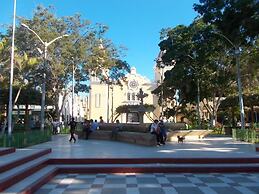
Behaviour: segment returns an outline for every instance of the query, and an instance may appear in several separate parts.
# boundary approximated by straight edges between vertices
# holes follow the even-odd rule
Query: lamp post
[[[74,75],[75,73],[74,62],[72,68],[73,68],[72,71],[72,118],[74,118]]]
[[[217,32],[212,32],[215,34],[220,36],[226,40],[234,49],[234,54],[236,63],[237,73],[237,79],[238,91],[239,101],[240,113],[241,125],[241,129],[244,129],[245,127],[244,107],[243,103],[242,86],[241,78],[240,67],[240,52],[239,47],[232,42],[229,38],[222,34]]]
[[[111,85],[111,89],[112,91],[111,96],[112,94],[111,108],[111,122],[114,123],[114,114],[113,116],[114,108],[114,100],[113,102],[114,98],[113,93],[114,95],[113,91],[114,93],[114,87],[115,86]]]
[[[164,88],[163,84],[164,76],[164,70],[165,66],[162,62],[160,65],[161,71],[161,119],[163,119],[164,115],[164,99],[163,101],[164,95]]]
[[[16,0],[14,0],[13,13],[13,18],[12,35],[12,40],[11,57],[10,73],[10,77],[9,94],[9,98],[8,115],[8,135],[10,138],[12,131],[12,112],[13,108],[12,99],[12,91],[13,79],[13,75],[14,57],[14,43],[15,35],[16,11]]]
[[[200,72],[192,66],[190,66],[192,70],[193,69],[197,77],[197,108],[196,106],[197,110],[198,123],[198,127],[199,129],[201,128],[201,124],[200,109],[200,80],[199,75],[200,77]],[[191,56],[189,54],[188,57],[192,59],[193,60],[195,59]]]
[[[44,42],[38,34],[28,26],[26,24],[22,23],[21,25],[27,29],[35,35],[40,41],[44,47],[44,57],[43,70],[44,68],[43,76],[42,91],[41,108],[41,130],[44,130],[45,113],[44,110],[45,105],[46,87],[46,75],[45,71],[47,59],[48,46],[49,46],[56,41],[64,37],[70,36],[66,34],[55,38],[52,40],[48,42]]]

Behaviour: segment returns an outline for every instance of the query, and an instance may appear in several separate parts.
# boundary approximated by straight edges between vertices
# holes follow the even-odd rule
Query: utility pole
[[[9,94],[9,98],[8,115],[8,134],[9,138],[11,137],[12,129],[12,114],[13,106],[12,99],[12,95],[13,77],[14,59],[14,54],[15,40],[15,36],[16,18],[16,0],[14,0],[13,13],[13,18],[12,35],[12,40],[11,57],[10,73],[10,77]]]

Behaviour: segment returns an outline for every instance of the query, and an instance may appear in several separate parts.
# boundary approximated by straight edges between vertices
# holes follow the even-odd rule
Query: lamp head
[[[29,28],[26,24],[22,23],[21,22],[21,26],[28,28]]]

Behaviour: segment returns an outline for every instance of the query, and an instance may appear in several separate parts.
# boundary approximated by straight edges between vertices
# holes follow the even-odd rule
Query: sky
[[[57,17],[73,15],[76,13],[80,13],[84,19],[88,19],[93,23],[101,23],[110,27],[106,37],[112,40],[117,46],[121,45],[127,48],[126,53],[126,57],[122,59],[125,60],[129,63],[131,67],[136,67],[138,73],[152,80],[154,79],[154,73],[153,68],[155,64],[155,60],[159,52],[158,44],[160,40],[160,32],[162,28],[174,27],[180,24],[189,25],[198,14],[193,9],[193,4],[198,2],[198,0],[17,0],[17,16],[22,16],[27,18],[31,18],[36,7],[36,6],[40,4],[46,7],[52,4],[55,8],[55,13]],[[0,0],[0,31],[4,31],[5,26],[12,23],[13,7],[13,0]]]

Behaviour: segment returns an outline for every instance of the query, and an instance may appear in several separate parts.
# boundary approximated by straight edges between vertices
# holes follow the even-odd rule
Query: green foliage
[[[211,24],[215,25],[220,32],[225,35],[233,42],[237,45],[243,45],[252,42],[254,37],[258,36],[259,28],[259,4],[258,0],[219,0],[215,1],[207,0],[200,0],[200,4],[194,4],[194,8],[203,18],[205,22]]]
[[[0,147],[9,147],[22,148],[27,147],[38,144],[46,142],[51,140],[51,132],[50,130],[46,130],[44,131],[29,131],[19,132],[13,133],[10,141],[8,134],[6,134],[0,137]]]
[[[161,91],[163,87],[163,94],[164,100],[175,100],[175,94],[178,93],[179,97],[179,105],[183,107],[183,108],[170,108],[175,110],[180,114],[181,110],[188,106],[197,104],[198,84],[199,83],[200,94],[200,99],[210,114],[214,117],[216,117],[216,113],[222,96],[233,92],[233,83],[235,80],[235,72],[233,69],[233,56],[227,53],[225,42],[217,38],[211,33],[214,27],[210,25],[205,24],[202,19],[194,21],[190,26],[186,26],[180,25],[168,31],[167,38],[159,43],[160,51],[166,51],[162,58],[162,64],[169,65],[174,60],[176,61],[172,70],[165,73],[165,78],[162,85],[152,92],[161,96]],[[209,104],[210,100],[213,104]]]
[[[254,143],[259,143],[259,135],[257,131],[253,129],[233,129],[232,134],[233,134],[233,138],[236,140],[249,142]]]
[[[32,19],[21,17],[18,18],[20,25],[17,26],[15,38],[15,58],[14,85],[20,88],[26,87],[35,88],[41,87],[44,73],[46,74],[46,87],[47,97],[52,99],[56,109],[56,116],[59,117],[60,111],[58,105],[60,93],[65,97],[71,90],[71,83],[74,66],[75,72],[75,92],[88,92],[89,88],[89,79],[92,74],[97,75],[102,81],[104,78],[103,70],[111,70],[113,79],[118,80],[122,78],[129,69],[127,62],[121,60],[123,53],[121,48],[114,45],[112,41],[104,37],[109,27],[101,24],[91,24],[89,20],[83,19],[78,13],[72,16],[56,17],[54,7],[48,7],[38,6],[34,12]],[[12,33],[11,28],[6,33],[0,37],[0,70],[4,69],[0,73],[0,83],[4,88],[8,88],[9,66],[10,55],[9,53]],[[44,62],[44,45],[40,40],[46,43],[50,42],[64,34],[70,35],[55,41],[47,47],[47,58]],[[34,33],[22,25],[22,23],[27,25]]]

